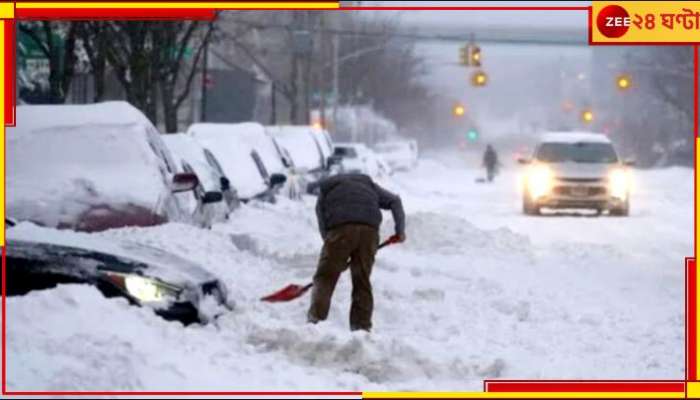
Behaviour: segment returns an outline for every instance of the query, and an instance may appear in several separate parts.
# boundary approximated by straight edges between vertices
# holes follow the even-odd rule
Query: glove
[[[393,244],[394,243],[401,243],[405,241],[406,240],[406,236],[405,233],[401,233],[403,234],[396,234],[390,237],[389,242]]]

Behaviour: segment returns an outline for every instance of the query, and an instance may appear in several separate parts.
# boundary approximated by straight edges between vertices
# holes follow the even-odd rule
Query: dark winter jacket
[[[361,174],[342,174],[330,177],[319,182],[320,189],[316,209],[320,233],[324,239],[328,231],[338,226],[350,223],[356,223],[369,225],[378,228],[382,221],[381,209],[391,210],[395,224],[395,234],[404,234],[405,216],[400,197],[384,189],[372,181],[369,176]]]
[[[497,154],[493,149],[493,148],[489,146],[486,150],[484,154],[483,163],[487,168],[492,168],[496,167],[499,163]]]

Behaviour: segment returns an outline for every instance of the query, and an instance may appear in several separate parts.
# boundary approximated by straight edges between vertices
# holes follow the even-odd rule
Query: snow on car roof
[[[584,142],[611,143],[610,139],[605,135],[600,133],[586,132],[548,132],[541,136],[540,142],[571,143]]]
[[[127,102],[123,101],[112,101],[99,103],[82,105],[24,105],[16,107],[16,114],[17,128],[31,131],[63,126],[68,126],[98,124],[142,124],[153,127],[149,119],[136,108]]]
[[[314,170],[323,167],[323,150],[321,146],[314,138],[313,127],[305,125],[303,126],[269,126],[265,127],[268,133],[276,140],[278,144],[286,149],[289,153],[296,167]]]
[[[267,189],[267,185],[251,154],[254,147],[242,140],[235,134],[236,130],[235,124],[211,123],[199,123],[191,125],[188,129],[187,134],[195,138],[215,156],[229,179],[242,198],[250,198],[262,193]]]
[[[114,102],[85,106],[60,105],[42,106],[17,106],[17,127],[8,128],[6,133],[8,171],[7,175],[8,215],[21,219],[38,220],[47,225],[56,226],[60,223],[71,223],[84,211],[95,205],[133,204],[154,210],[166,187],[165,177],[167,166],[156,150],[164,157],[170,156],[152,125],[141,113],[127,103]],[[125,118],[120,119],[118,113]]]
[[[143,263],[149,264],[148,275],[166,280],[170,283],[178,284],[187,282],[193,279],[200,282],[214,279],[213,275],[195,263],[160,249],[135,242],[113,238],[106,239],[95,233],[88,233],[42,227],[29,222],[22,222],[7,230],[8,247],[12,248],[12,241],[18,241],[68,247],[104,253]]]
[[[238,140],[256,150],[259,154],[269,174],[276,173],[285,173],[285,168],[272,138],[267,133],[264,126],[258,123],[252,122],[244,122],[246,123],[229,124],[227,125],[230,130],[231,134],[235,135]]]

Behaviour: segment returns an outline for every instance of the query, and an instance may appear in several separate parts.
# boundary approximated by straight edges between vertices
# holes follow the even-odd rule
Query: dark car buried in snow
[[[130,241],[101,238],[86,234],[40,227],[30,223],[23,223],[7,230],[6,259],[7,296],[19,296],[34,290],[50,289],[59,284],[92,284],[106,297],[124,297],[133,305],[152,308],[155,313],[168,320],[177,320],[184,324],[205,323],[226,309],[230,309],[226,288],[219,279],[198,265],[162,250]],[[15,223],[7,221],[8,228]]]

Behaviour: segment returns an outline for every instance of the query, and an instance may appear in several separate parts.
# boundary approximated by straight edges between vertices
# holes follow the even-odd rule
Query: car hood
[[[552,163],[547,165],[552,169],[555,177],[560,178],[585,179],[602,179],[606,178],[612,169],[618,167],[618,164],[587,163],[565,162],[563,163]]]
[[[107,239],[91,234],[41,227],[29,222],[23,222],[7,230],[6,234],[8,255],[12,255],[13,246],[20,246],[24,249],[36,247],[37,254],[48,249],[53,253],[87,257],[102,260],[100,268],[111,270],[109,260],[117,260],[114,264],[114,271],[136,273],[159,279],[165,282],[181,286],[187,284],[200,284],[218,279],[198,264],[157,248],[134,242],[112,238]],[[124,271],[124,265],[132,270]]]

